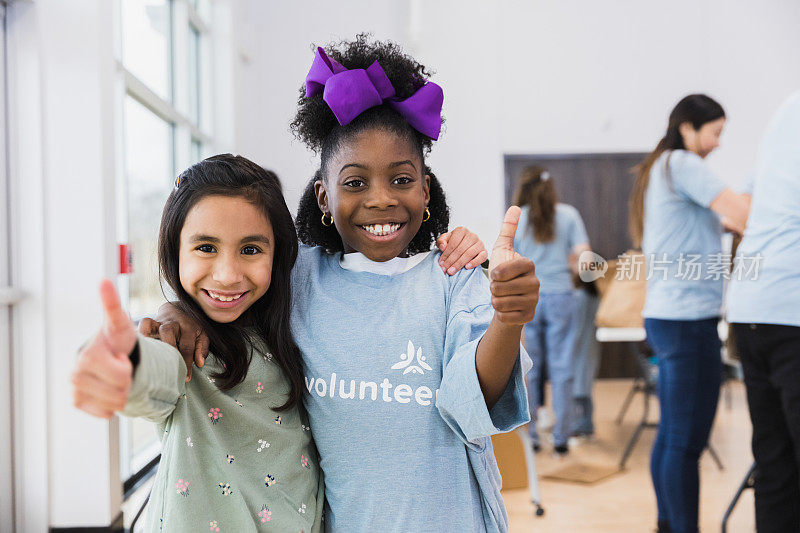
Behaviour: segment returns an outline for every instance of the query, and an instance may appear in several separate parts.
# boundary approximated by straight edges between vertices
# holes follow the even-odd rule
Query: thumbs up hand
[[[520,208],[512,205],[506,213],[499,235],[491,252],[489,268],[490,289],[492,296],[492,304],[495,310],[495,318],[508,325],[523,325],[532,319],[538,302],[539,282],[535,275],[535,268],[533,262],[517,253],[514,248],[514,237],[520,217]]]
[[[100,286],[100,295],[104,310],[104,325],[93,340],[82,348],[71,380],[73,384],[73,400],[75,407],[95,416],[108,419],[112,417],[115,411],[122,410],[125,406],[132,382],[133,367],[129,357],[137,342],[136,328],[121,306],[118,295],[111,281],[104,279]]]

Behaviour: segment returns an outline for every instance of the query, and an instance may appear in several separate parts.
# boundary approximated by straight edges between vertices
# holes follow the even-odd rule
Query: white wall
[[[293,213],[303,189],[319,163],[299,141],[295,141],[289,131],[289,124],[294,115],[298,94],[314,56],[313,44],[324,45],[332,41],[351,38],[358,32],[371,31],[377,38],[404,41],[409,17],[406,2],[387,0],[364,1],[352,0],[273,3],[254,0],[239,1],[234,16],[240,58],[235,69],[236,148],[239,153],[276,172],[283,182],[288,205]]]
[[[437,71],[434,80],[444,87],[446,128],[429,161],[445,187],[453,212],[453,223],[468,225],[491,246],[503,214],[503,153],[648,151],[664,131],[669,111],[682,95],[704,91],[723,103],[729,118],[721,149],[708,159],[725,182],[740,184],[752,168],[756,144],[771,113],[788,94],[800,86],[800,70],[797,66],[800,43],[800,4],[792,0],[770,2],[711,0],[677,0],[669,4],[623,0],[614,2],[538,0],[506,0],[502,2],[443,0],[414,0],[392,3],[370,2],[354,13],[351,1],[334,9],[326,2],[305,2],[293,7],[245,1],[246,24],[242,27],[242,48],[252,55],[250,64],[240,65],[237,77],[237,147],[261,163],[277,170],[288,186],[287,198],[292,208],[313,164],[300,144],[291,145],[287,125],[294,110],[294,101],[312,57],[307,42],[326,42],[331,34],[350,36],[360,29],[375,29],[377,37],[397,39],[422,62]]]
[[[715,0],[678,0],[668,4],[630,0],[611,2],[517,1],[495,3],[493,8],[465,9],[463,2],[447,1],[426,3],[427,13],[422,18],[424,59],[436,67],[445,86],[448,131],[435,154],[435,166],[446,183],[457,223],[467,223],[492,243],[503,210],[503,153],[650,151],[664,131],[669,111],[679,98],[691,92],[705,92],[721,101],[729,118],[721,149],[710,157],[710,163],[728,184],[740,184],[753,167],[756,144],[772,112],[789,93],[800,87],[800,71],[797,67],[800,47],[800,4],[791,0],[764,3]],[[471,110],[473,98],[465,93],[464,84],[487,95],[491,83],[498,91],[488,100],[478,100],[482,108],[477,114]],[[499,136],[483,150],[475,150],[483,139]],[[444,38],[437,30],[449,18],[449,30]],[[470,163],[458,154],[471,153]],[[486,192],[480,196],[473,194],[475,189]],[[625,199],[620,199],[619,208],[624,209]]]

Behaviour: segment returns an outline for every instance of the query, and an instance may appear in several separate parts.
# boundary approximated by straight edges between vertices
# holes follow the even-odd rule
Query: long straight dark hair
[[[710,97],[704,94],[691,94],[681,99],[671,111],[666,132],[652,152],[638,165],[633,170],[636,175],[636,179],[629,200],[629,225],[631,237],[636,248],[640,247],[643,235],[644,213],[644,198],[649,184],[650,174],[653,165],[664,152],[685,148],[679,129],[681,124],[688,123],[697,131],[706,123],[725,117],[725,112],[721,105]],[[669,159],[666,163],[667,176],[669,176]]]
[[[262,341],[291,384],[290,393],[285,403],[273,409],[284,410],[296,405],[302,397],[303,379],[301,354],[292,336],[290,324],[291,302],[290,274],[298,253],[298,247],[296,231],[277,176],[244,157],[222,154],[201,161],[180,174],[163,210],[159,235],[158,251],[161,277],[177,295],[179,309],[198,323],[209,336],[211,353],[221,361],[223,370],[214,376],[217,385],[223,390],[227,390],[244,381],[249,364],[254,341]],[[265,294],[255,302],[233,323],[223,324],[211,320],[181,286],[179,275],[180,236],[187,214],[198,201],[211,195],[244,198],[260,209],[271,223],[275,239],[270,287]]]
[[[533,165],[525,168],[522,172],[516,194],[515,202],[519,207],[529,206],[529,226],[533,232],[535,241],[545,243],[553,241],[555,236],[555,215],[557,199],[555,188],[546,171],[542,166]]]

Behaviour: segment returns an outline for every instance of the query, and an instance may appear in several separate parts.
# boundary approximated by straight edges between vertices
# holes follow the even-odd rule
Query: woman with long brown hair
[[[573,354],[576,330],[576,303],[573,291],[572,272],[576,270],[577,255],[589,248],[585,227],[578,211],[572,206],[558,202],[556,192],[548,171],[540,166],[529,166],[523,170],[514,203],[522,208],[522,212],[515,238],[515,249],[521,254],[533,260],[540,283],[539,303],[534,319],[524,326],[525,345],[533,362],[533,367],[526,377],[532,419],[529,428],[534,446],[537,450],[540,444],[535,422],[535,416],[539,402],[537,388],[544,360],[546,361],[552,388],[553,403],[556,419],[553,430],[554,450],[558,456],[568,453],[567,442],[572,433],[573,383]]]
[[[661,419],[651,458],[651,472],[658,505],[658,532],[697,532],[699,488],[698,460],[707,443],[716,410],[722,369],[717,324],[721,312],[724,271],[728,267],[722,262],[721,237],[723,227],[742,233],[747,217],[748,201],[725,186],[711,171],[704,160],[719,144],[719,138],[726,120],[723,108],[707,95],[693,94],[683,98],[671,112],[666,133],[653,151],[640,166],[631,199],[631,228],[634,241],[641,244],[648,266],[647,294],[643,313],[648,341],[658,358]]]

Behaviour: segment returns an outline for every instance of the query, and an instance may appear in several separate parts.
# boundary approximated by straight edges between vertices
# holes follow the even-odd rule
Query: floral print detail
[[[226,460],[228,463],[229,464],[233,463],[235,459],[234,455],[228,454],[227,453]]]
[[[275,420],[275,424],[280,425],[281,425],[282,421],[282,418],[280,416],[276,416]]]
[[[307,426],[303,424],[301,424],[301,429],[305,431],[309,431],[311,430],[310,426]]]
[[[298,510],[299,513],[304,514],[306,513],[306,505],[304,502]]]
[[[265,478],[265,484],[268,488],[269,487],[273,485],[277,482],[274,476],[268,474]]]
[[[213,384],[215,383],[215,379],[210,377],[207,377],[208,381]]]
[[[235,403],[240,407],[243,407],[243,405],[240,401],[236,400],[235,399]]]
[[[307,457],[303,454],[301,454],[300,462],[302,466],[308,469],[310,468],[309,461]]]
[[[258,439],[259,446],[256,452],[260,452],[259,453],[264,449],[270,447],[270,444],[266,441],[262,439]]]
[[[210,524],[210,531],[220,532],[220,528],[218,526],[218,522],[216,521],[211,521]]]
[[[188,495],[188,489],[189,481],[185,481],[181,478],[176,484],[176,493],[185,497],[189,496]]]
[[[272,513],[270,509],[266,505],[262,505],[262,509],[258,512],[258,516],[260,519],[261,523],[265,523],[266,522],[271,521],[271,517]]]
[[[223,495],[229,495],[233,494],[233,492],[230,487],[229,483],[220,482],[218,485],[219,489],[220,488]]]
[[[183,393],[182,396],[183,399],[187,399],[188,397],[186,393]]]
[[[263,393],[263,384],[262,386],[261,382],[258,382],[256,389],[256,392],[259,394]]]
[[[218,408],[211,408],[208,414],[208,416],[211,420],[212,425],[213,424],[217,424],[218,422],[223,416],[220,409]]]
[[[187,437],[186,440],[186,442],[189,447],[193,447],[194,446],[193,442],[192,442],[190,437]]]

